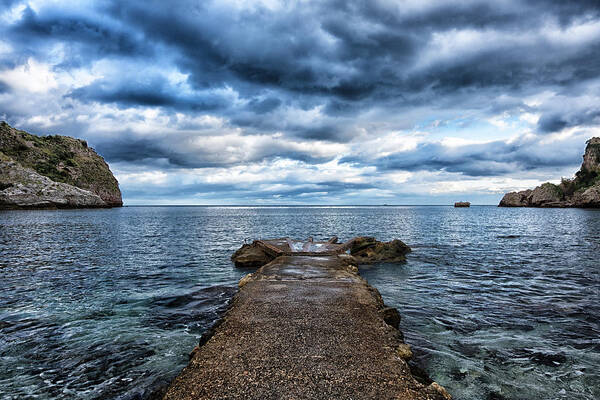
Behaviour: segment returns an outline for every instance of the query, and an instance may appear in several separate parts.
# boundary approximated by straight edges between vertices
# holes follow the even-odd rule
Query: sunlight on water
[[[406,340],[414,346],[416,361],[458,399],[600,399],[600,281],[597,264],[600,247],[600,212],[581,210],[501,209],[490,207],[456,209],[449,207],[222,207],[145,207],[102,210],[0,212],[0,397],[4,399],[36,398],[143,398],[180,372],[203,331],[222,313],[241,276],[250,271],[235,269],[229,258],[245,239],[286,237],[326,240],[336,234],[342,241],[358,235],[368,235],[387,240],[399,237],[414,248],[405,265],[378,265],[361,268],[361,274],[380,290],[387,304],[399,307]]]

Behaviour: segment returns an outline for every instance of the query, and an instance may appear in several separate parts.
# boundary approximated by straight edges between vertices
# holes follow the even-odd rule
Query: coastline
[[[59,210],[83,210],[87,209],[91,210],[96,209],[104,209],[121,208],[124,206],[116,205],[84,205],[80,206],[72,205],[67,205],[63,206],[58,204],[47,204],[43,205],[27,205],[23,206],[11,205],[0,205],[0,211],[19,211],[44,210],[48,211]]]

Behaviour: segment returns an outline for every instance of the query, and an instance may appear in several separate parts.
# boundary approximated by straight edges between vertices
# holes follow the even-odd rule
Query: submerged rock
[[[397,309],[392,307],[384,307],[380,312],[381,315],[385,322],[389,325],[397,329],[399,329],[399,325],[401,321],[401,317]]]
[[[411,251],[410,247],[400,240],[396,239],[389,242],[381,242],[372,237],[359,237],[354,239],[354,243],[350,248],[350,254],[356,259],[359,264],[369,264],[379,262],[388,262],[392,263],[397,262],[402,262],[406,261],[406,254]]]
[[[499,204],[499,207],[600,207],[600,138],[592,138],[587,143],[582,165],[574,179],[563,179],[561,183],[557,185],[550,183],[545,183],[532,190],[528,190],[517,192],[512,192],[505,194]]]

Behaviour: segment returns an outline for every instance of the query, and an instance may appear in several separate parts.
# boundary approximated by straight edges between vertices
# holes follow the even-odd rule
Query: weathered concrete
[[[230,308],[213,332],[212,336],[193,351],[189,364],[171,384],[163,399],[449,399],[447,392],[438,384],[422,385],[414,379],[405,360],[411,356],[410,347],[402,342],[402,333],[384,322],[384,317],[395,326],[400,319],[385,307],[379,293],[357,274],[356,266],[348,264],[346,256],[315,254],[311,256],[305,255],[280,256],[240,281],[240,291],[234,296]]]

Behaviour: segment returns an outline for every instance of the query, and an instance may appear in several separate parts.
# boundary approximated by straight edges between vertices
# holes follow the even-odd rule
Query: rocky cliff
[[[580,169],[576,174],[575,178],[571,179],[563,179],[559,185],[549,183],[545,183],[535,189],[508,193],[504,196],[499,205],[501,207],[572,207],[595,208],[600,207],[600,138],[592,138],[587,143],[582,165]]]
[[[85,141],[63,136],[37,136],[11,127],[4,122],[0,122],[0,208],[48,208],[113,207],[122,206],[122,198],[118,183],[103,158],[87,145]]]

